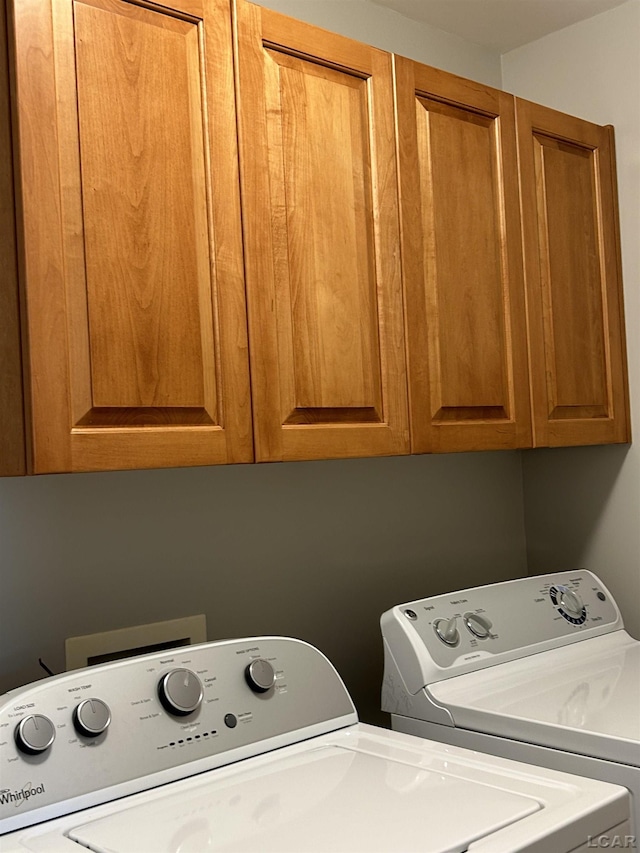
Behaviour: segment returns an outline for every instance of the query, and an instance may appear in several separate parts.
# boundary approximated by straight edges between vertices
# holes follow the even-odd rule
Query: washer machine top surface
[[[614,827],[627,825],[630,804],[624,788],[439,744],[360,723],[340,730],[125,798],[0,837],[1,853],[77,853],[88,848],[96,853],[257,853],[323,853],[341,851],[356,853],[515,853],[566,852]]]
[[[430,695],[450,712],[456,726],[517,739],[640,767],[640,644],[620,631],[573,645],[555,649],[435,683],[427,688]]]
[[[367,853],[376,850],[401,853],[427,849],[444,853],[465,850],[472,841],[481,839],[542,809],[537,798],[497,789],[476,780],[447,774],[442,762],[434,761],[432,766],[407,762],[408,754],[400,758],[382,755],[379,742],[365,738],[358,742],[311,746],[301,753],[275,758],[267,764],[204,781],[182,793],[158,797],[151,802],[72,828],[68,837],[98,853],[126,853],[133,850],[261,851],[279,853],[332,850],[337,842],[349,851]]]

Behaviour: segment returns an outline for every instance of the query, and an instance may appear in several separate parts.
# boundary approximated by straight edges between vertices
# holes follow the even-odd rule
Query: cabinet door
[[[625,343],[617,216],[613,136],[611,128],[601,127],[519,99],[517,104],[523,220],[535,443],[538,447],[623,442],[630,440]]]
[[[238,0],[236,11],[238,49],[241,167],[256,459],[274,460],[402,454],[409,451],[404,353],[391,60],[388,54]]]
[[[24,247],[23,278],[28,316],[34,473],[209,464],[252,459],[252,448],[233,81],[230,11],[227,0],[178,0],[165,9],[161,2],[131,4],[122,0],[16,0],[15,5],[16,68]]]
[[[512,96],[397,56],[395,60],[401,195],[402,246],[405,289],[412,446],[413,452],[451,451],[514,448],[531,445],[523,276],[522,267],[514,105]]]

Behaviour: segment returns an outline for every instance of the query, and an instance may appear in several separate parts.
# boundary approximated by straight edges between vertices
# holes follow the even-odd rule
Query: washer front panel
[[[191,774],[309,736],[357,722],[354,706],[334,668],[318,650],[298,640],[266,637],[186,647],[71,672],[41,681],[5,695],[0,710],[0,833],[21,826]],[[160,701],[157,685],[172,670],[186,670],[202,684],[203,699],[194,711],[185,715],[171,714]],[[23,721],[44,716],[51,722],[55,740],[41,754],[28,754],[17,745],[15,736]],[[111,713],[107,730],[95,737],[83,736],[74,725],[74,712],[87,697],[104,702]],[[265,660],[274,668],[275,684],[266,691],[253,691],[245,677],[246,667],[256,660]]]

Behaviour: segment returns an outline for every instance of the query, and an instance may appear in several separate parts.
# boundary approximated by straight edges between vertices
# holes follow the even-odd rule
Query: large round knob
[[[110,709],[106,703],[99,699],[91,698],[82,701],[75,709],[73,715],[73,724],[78,733],[87,737],[96,737],[106,731],[111,721]]]
[[[567,614],[575,618],[579,618],[582,614],[584,605],[578,594],[572,590],[565,587],[559,587],[558,591],[559,595],[558,604]]]
[[[486,617],[482,615],[474,613],[466,613],[463,618],[464,620],[464,624],[471,633],[478,638],[483,639],[487,638],[490,634],[490,630],[492,625],[491,621]]]
[[[436,634],[441,641],[448,645],[453,646],[457,645],[459,641],[459,632],[456,625],[457,617],[453,617],[449,619],[439,619],[434,622],[434,627]]]
[[[34,755],[43,753],[51,746],[55,738],[55,729],[51,720],[43,715],[36,714],[30,715],[22,719],[15,729],[15,739],[18,747],[23,753]]]
[[[166,673],[161,679],[158,685],[158,692],[160,700],[167,711],[174,715],[185,716],[193,712],[200,706],[203,696],[202,683],[196,674],[186,668],[178,668]]]
[[[266,660],[260,658],[252,661],[245,669],[245,677],[250,687],[254,692],[261,693],[266,693],[275,685],[275,672],[273,666]]]

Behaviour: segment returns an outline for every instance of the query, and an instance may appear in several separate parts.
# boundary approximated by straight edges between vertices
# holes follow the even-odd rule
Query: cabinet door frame
[[[246,2],[236,0],[234,10],[240,133],[240,156],[256,461],[270,461],[406,454],[409,450],[406,376],[404,342],[391,59],[392,55]],[[269,114],[266,91],[267,65],[272,71],[276,64],[267,54],[268,50],[319,69],[359,82],[365,87],[367,140],[371,156],[372,249],[367,262],[372,268],[373,339],[376,364],[365,365],[377,378],[362,380],[373,385],[376,405],[299,403],[293,341],[294,320],[287,305],[290,298],[289,252],[286,225],[274,215],[275,191],[269,180],[269,159],[279,156],[269,144]],[[318,327],[308,333],[320,337],[323,331]]]
[[[516,99],[527,303],[533,415],[534,446],[563,446],[629,442],[631,438],[617,196],[614,132],[612,126],[600,126],[528,101]],[[557,401],[557,380],[563,365],[558,362],[554,338],[557,333],[552,292],[553,287],[546,206],[548,189],[545,185],[543,144],[540,140],[549,140],[549,144],[592,153],[591,169],[593,236],[599,279],[597,283],[598,321],[601,344],[588,353],[601,361],[603,399],[579,401],[576,397],[575,402]],[[580,373],[584,365],[569,364],[572,374]],[[583,307],[584,321],[588,326],[587,309]]]
[[[85,239],[80,161],[74,17],[70,0],[18,0],[14,5],[16,92],[14,111],[19,149],[18,174],[20,229],[22,237],[20,275],[26,309],[29,360],[25,370],[30,381],[32,473],[42,473],[201,465],[253,460],[251,413],[242,248],[230,8],[228,0],[179,0],[170,4],[143,2],[128,5],[128,15],[164,15],[189,27],[193,46],[189,83],[202,101],[202,118],[190,127],[195,139],[200,137],[206,165],[204,183],[197,186],[200,197],[206,196],[206,224],[198,229],[200,245],[206,245],[203,279],[210,282],[210,297],[201,295],[203,340],[208,339],[215,364],[215,377],[203,367],[205,406],[215,382],[215,406],[189,413],[182,403],[145,403],[129,417],[126,406],[117,413],[93,405]],[[217,135],[212,152],[212,127]]]
[[[396,55],[394,59],[401,200],[402,245],[410,399],[412,449],[414,453],[521,448],[531,446],[531,433],[524,295],[517,168],[514,102],[512,95]],[[443,364],[454,363],[459,354],[452,351],[451,329],[463,324],[463,315],[440,288],[438,272],[439,251],[447,249],[436,241],[437,210],[432,176],[438,165],[431,163],[431,147],[429,106],[451,116],[481,122],[491,143],[492,189],[495,197],[490,200],[495,224],[493,250],[500,279],[486,299],[498,330],[492,350],[493,371],[501,373],[499,380],[491,379],[491,395],[483,405],[470,377],[464,386],[465,371],[455,369],[451,375],[459,375],[457,388],[446,384]],[[467,339],[459,329],[460,340],[470,349],[472,340],[484,334],[480,321],[468,316],[471,329]],[[420,139],[429,150],[420,151],[417,111],[419,103],[423,109],[425,126]],[[465,373],[473,376],[475,352],[459,353],[470,364]],[[440,311],[444,325],[449,329],[449,340],[441,344]],[[451,277],[455,257],[444,262]],[[493,279],[485,274],[483,283],[493,287]],[[464,281],[453,281],[457,291],[465,287]]]
[[[0,4],[0,476],[25,475],[27,468],[24,422],[24,411],[17,250],[13,180],[13,164],[11,108],[7,21],[5,4],[4,0]]]

